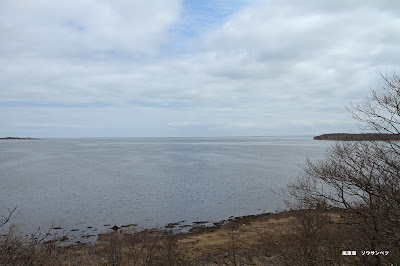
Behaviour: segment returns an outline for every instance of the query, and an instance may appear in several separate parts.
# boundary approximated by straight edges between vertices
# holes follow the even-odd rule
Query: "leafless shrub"
[[[238,237],[239,239],[238,225],[234,224],[232,224],[225,228],[230,240],[228,251],[228,258],[232,265],[235,265],[233,266],[239,265],[238,251],[240,244]]]
[[[39,229],[29,235],[25,236],[18,232],[17,226],[13,225],[9,228],[9,232],[0,239],[0,261],[1,265],[59,265],[61,261],[60,250],[60,243],[66,236],[59,236],[51,229],[44,232]]]
[[[359,253],[363,250],[390,250],[391,256],[366,256],[357,258],[365,265],[379,265],[384,262],[392,263],[399,260],[400,248],[400,149],[399,142],[383,137],[382,140],[346,142],[339,142],[329,148],[324,159],[316,162],[308,161],[304,171],[304,175],[288,186],[289,194],[296,204],[304,208],[312,209],[321,208],[333,212],[338,209],[342,220],[347,228],[351,228],[353,239],[348,239],[354,249],[358,249]],[[385,85],[381,91],[371,90],[371,97],[360,103],[351,105],[350,111],[353,117],[364,125],[364,129],[372,130],[377,133],[385,133],[400,134],[400,77],[395,73],[392,77],[383,76]],[[304,241],[306,231],[315,237],[312,228],[312,223],[320,221],[315,212],[311,217],[304,217],[299,220],[302,229],[308,229],[299,235]],[[309,260],[315,260],[315,255],[306,250],[302,257]],[[317,220],[308,221],[312,217]]]
[[[117,232],[113,232],[108,234],[104,237],[105,242],[107,243],[103,245],[102,253],[105,258],[105,264],[107,265],[116,266],[121,265],[123,256],[122,251],[123,253],[123,240],[122,242],[123,235]]]
[[[17,207],[12,208],[14,209],[7,209],[7,214],[1,216],[0,219],[0,228],[1,228],[6,224],[10,222],[15,216],[17,213],[16,214]]]
[[[179,237],[171,232],[165,232],[163,236],[160,239],[161,244],[160,249],[160,261],[165,265],[188,265],[188,255],[192,248],[192,244],[185,242],[179,241]]]
[[[157,248],[158,246],[158,240],[156,236],[158,234],[158,230],[144,230],[139,234],[139,238],[143,247],[143,251],[142,265],[153,265],[155,261]]]
[[[144,247],[141,243],[141,239],[138,236],[139,233],[136,228],[134,228],[129,230],[128,229],[128,233],[125,237],[125,243],[127,246],[127,260],[128,264],[133,266],[138,265],[144,253]]]
[[[278,245],[276,240],[273,235],[269,232],[257,228],[256,230],[255,228],[256,236],[257,234],[256,242],[254,245],[255,250],[256,250],[258,255],[261,256],[270,257],[276,254],[278,249]]]

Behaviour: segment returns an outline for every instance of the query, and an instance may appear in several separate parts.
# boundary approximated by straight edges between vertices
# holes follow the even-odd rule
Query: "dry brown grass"
[[[362,263],[360,256],[354,257],[341,256],[341,250],[351,250],[355,242],[351,228],[338,213],[327,213],[314,210],[302,210],[266,215],[255,216],[238,219],[218,228],[203,229],[201,233],[194,233],[174,235],[158,230],[147,230],[139,232],[112,232],[99,236],[101,241],[94,245],[61,247],[56,241],[52,242],[32,244],[14,240],[8,243],[11,249],[4,249],[4,240],[0,252],[0,265],[170,265],[354,265]],[[11,261],[6,259],[11,257],[15,258]]]

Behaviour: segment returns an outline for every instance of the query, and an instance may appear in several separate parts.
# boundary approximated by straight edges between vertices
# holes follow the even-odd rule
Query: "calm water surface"
[[[295,178],[301,171],[299,166],[304,164],[307,157],[314,159],[321,158],[329,142],[312,140],[311,137],[234,137],[230,138],[101,138],[79,139],[11,140],[0,141],[0,214],[4,214],[6,209],[17,206],[19,213],[13,221],[22,228],[32,230],[38,227],[45,228],[53,224],[66,229],[79,229],[74,235],[87,235],[106,231],[113,225],[137,224],[141,227],[163,226],[171,222],[186,221],[181,224],[189,224],[195,221],[218,221],[230,217],[274,211],[283,207],[282,197],[273,192]]]

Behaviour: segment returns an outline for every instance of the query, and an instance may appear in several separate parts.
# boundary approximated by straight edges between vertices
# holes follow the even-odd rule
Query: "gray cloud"
[[[161,0],[141,1],[79,1],[57,2],[45,0],[31,1],[26,0],[16,1],[5,0],[1,2],[2,7],[0,13],[1,21],[0,25],[3,39],[1,50],[11,55],[63,57],[67,56],[78,57],[90,57],[102,52],[123,51],[132,53],[137,52],[151,53],[165,37],[170,25],[178,21],[180,10],[180,0],[165,1]]]
[[[396,70],[399,59],[400,29],[399,4],[388,1],[247,1],[241,9],[224,16],[219,25],[216,21],[194,37],[189,34],[176,38],[169,30],[188,23],[180,1],[99,1],[73,1],[62,3],[42,0],[38,1],[3,1],[0,5],[0,54],[0,111],[8,115],[1,118],[0,135],[93,136],[238,135],[316,134],[332,131],[357,130],[343,108],[351,101],[362,99],[371,87],[380,87],[379,72]],[[181,53],[173,46],[184,47]]]

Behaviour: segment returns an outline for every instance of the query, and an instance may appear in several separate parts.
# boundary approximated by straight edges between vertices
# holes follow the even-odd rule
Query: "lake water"
[[[220,221],[229,217],[277,211],[284,206],[282,197],[273,192],[284,186],[298,175],[307,158],[321,159],[329,142],[314,140],[310,137],[231,137],[229,138],[103,138],[71,139],[15,140],[0,140],[0,214],[4,214],[7,209],[16,207],[20,211],[13,221],[24,230],[33,230],[38,227],[47,228],[52,225],[61,227],[66,230],[75,229],[74,236],[91,235],[107,231],[113,225],[137,224],[141,227],[163,226],[169,223],[183,221],[182,225],[200,221]]]

